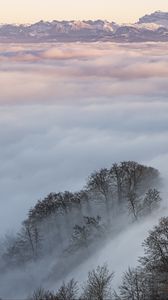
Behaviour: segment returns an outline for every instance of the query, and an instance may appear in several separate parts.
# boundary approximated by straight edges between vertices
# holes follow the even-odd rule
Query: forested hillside
[[[77,299],[84,300],[127,300],[168,300],[168,218],[162,218],[157,226],[150,232],[148,237],[144,242],[145,255],[140,258],[140,265],[136,268],[129,268],[123,275],[122,281],[118,293],[113,289],[113,281],[114,273],[110,273],[107,265],[99,266],[95,269],[89,272],[87,281],[83,286],[81,294],[79,296],[79,284],[73,279],[66,284],[63,284],[56,293],[50,292],[40,288],[35,291],[31,298],[33,300],[39,300],[43,299],[48,300],[73,300]]]
[[[75,282],[76,278],[64,284],[64,279],[72,270],[90,257],[106,244],[109,238],[116,236],[128,226],[146,218],[160,207],[161,200],[160,191],[161,185],[161,179],[158,170],[130,161],[113,164],[110,169],[103,169],[93,172],[89,177],[83,190],[74,193],[67,191],[63,192],[51,193],[43,199],[39,200],[35,206],[29,210],[27,217],[16,235],[7,235],[1,243],[0,274],[0,281],[5,276],[10,277],[12,273],[29,269],[35,268],[39,270],[43,269],[39,279],[33,288],[32,283],[21,279],[20,284],[25,290],[28,297],[34,300],[48,300],[93,299],[97,300],[114,299],[146,300],[167,299],[168,287],[168,218],[162,218],[158,226],[153,229],[144,243],[145,254],[140,259],[139,266],[135,269],[129,269],[123,276],[119,290],[115,292],[113,288],[113,279],[115,275],[108,270],[108,265],[99,266],[88,274],[88,281],[82,285]],[[49,282],[57,291],[51,293],[45,288]],[[62,281],[62,287],[58,287]],[[19,280],[14,286],[17,287]]]

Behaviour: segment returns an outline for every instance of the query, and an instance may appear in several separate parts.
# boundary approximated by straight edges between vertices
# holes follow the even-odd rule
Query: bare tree
[[[116,186],[117,199],[119,204],[121,204],[123,200],[124,194],[123,196],[124,190],[124,186],[125,174],[123,169],[120,164],[116,164],[115,162],[110,170],[110,172],[112,179],[114,182],[115,188]]]
[[[37,289],[36,289],[33,294],[32,297],[31,297],[26,300],[58,300],[50,291],[46,291],[42,288],[41,287]]]
[[[159,205],[162,199],[161,199],[159,191],[155,189],[149,189],[146,193],[144,199],[143,197],[139,197],[135,192],[130,192],[127,197],[128,203],[128,208],[130,213],[134,215],[135,220],[137,220],[139,216],[143,216],[153,213],[151,212],[159,208]]]
[[[110,215],[112,207],[113,196],[112,189],[112,183],[111,176],[109,170],[105,169],[102,169],[98,172],[96,172],[91,175],[87,184],[87,188],[91,190],[96,196],[96,193],[98,193],[104,198],[106,213],[108,220],[109,224],[110,222]]]
[[[143,201],[143,210],[144,214],[149,214],[154,210],[158,208],[161,201],[160,193],[159,192],[157,189],[149,189],[147,192]]]
[[[74,226],[72,235],[71,239],[71,243],[67,250],[69,252],[70,250],[70,252],[78,250],[80,248],[88,248],[91,243],[95,240],[101,237],[104,232],[104,230],[102,226],[100,224],[101,219],[98,215],[96,218],[92,217],[83,217],[83,224]]]
[[[87,283],[86,283],[82,297],[83,300],[104,300],[111,299],[112,295],[111,290],[111,283],[114,273],[110,273],[106,265],[105,265],[101,267],[99,266],[94,270],[90,272],[89,271],[88,278]]]
[[[159,173],[156,169],[139,164],[137,162],[131,161],[123,161],[125,162],[121,162],[120,166],[125,175],[124,183],[125,187],[125,194],[127,194],[131,192],[137,193],[139,196],[139,192],[141,193],[145,192],[147,188],[151,188],[157,184],[158,184],[160,180],[159,177]]]
[[[78,299],[78,289],[77,282],[72,279],[66,284],[64,282],[63,284],[58,291],[55,296],[56,298],[56,300],[58,299],[59,300],[74,300]]]
[[[120,296],[116,295],[116,298],[123,300],[149,300],[149,298],[147,298],[146,282],[145,281],[144,274],[140,271],[136,269],[131,269],[129,268],[127,272],[126,271],[123,277],[122,283],[119,288],[119,295]]]
[[[128,209],[130,213],[131,214],[132,214],[135,220],[137,220],[140,212],[141,210],[141,205],[140,200],[135,192],[129,192],[127,196],[128,205]]]
[[[165,217],[160,219],[159,225],[154,227],[154,230],[150,231],[149,235],[143,244],[145,252],[145,256],[144,257],[140,259],[141,263],[150,271],[154,269],[155,271],[168,273],[168,218]]]

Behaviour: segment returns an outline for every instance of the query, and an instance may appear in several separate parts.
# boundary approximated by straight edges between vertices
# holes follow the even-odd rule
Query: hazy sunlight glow
[[[2,23],[24,23],[35,22],[41,19],[46,20],[51,20],[55,19],[59,20],[86,19],[104,19],[113,20],[117,22],[135,22],[138,18],[144,14],[152,12],[158,10],[168,11],[168,2],[165,0],[140,0],[142,1],[129,0],[125,1],[121,0],[116,1],[112,0],[70,0],[50,0],[46,1],[42,0],[28,0],[1,0],[0,21]]]

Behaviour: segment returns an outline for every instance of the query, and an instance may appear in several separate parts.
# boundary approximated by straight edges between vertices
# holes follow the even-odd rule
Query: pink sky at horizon
[[[60,20],[64,20],[103,19],[112,20],[119,23],[128,22],[133,22],[137,21],[139,17],[143,16],[144,14],[151,13],[157,10],[168,11],[168,2],[165,0],[141,0],[140,2],[132,0],[121,1],[121,0],[116,1],[108,0],[91,0],[93,1],[85,0],[86,1],[78,0],[51,0],[45,1],[35,0],[1,0],[0,23],[29,23],[38,21],[42,19],[45,20],[51,20],[55,19]]]

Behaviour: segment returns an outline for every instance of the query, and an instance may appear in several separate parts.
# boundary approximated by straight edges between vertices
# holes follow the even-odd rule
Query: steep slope
[[[156,169],[142,165],[132,161],[124,162],[117,164],[113,164],[110,169],[103,169],[92,173],[88,179],[85,189],[75,193],[68,192],[60,193],[52,193],[43,199],[38,201],[34,207],[29,210],[27,218],[23,223],[18,233],[14,236],[8,236],[3,243],[2,249],[0,255],[0,281],[2,284],[0,288],[0,295],[6,299],[15,297],[22,298],[35,289],[42,285],[47,287],[57,288],[61,281],[77,274],[79,280],[78,270],[80,269],[81,279],[83,279],[90,266],[99,263],[106,262],[107,259],[111,266],[117,273],[116,279],[120,274],[122,265],[116,260],[121,260],[123,266],[125,266],[123,257],[128,256],[128,254],[119,253],[119,248],[123,249],[127,252],[133,251],[125,248],[125,244],[126,240],[134,239],[135,235],[140,235],[140,239],[136,245],[135,250],[135,260],[139,252],[139,241],[142,242],[144,234],[144,229],[148,228],[148,225],[143,225],[151,219],[153,221],[153,215],[158,216],[161,199],[158,191],[154,188],[160,186],[160,174]]]

